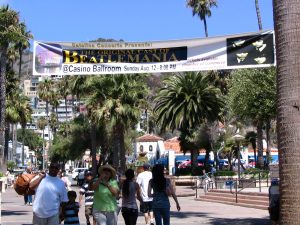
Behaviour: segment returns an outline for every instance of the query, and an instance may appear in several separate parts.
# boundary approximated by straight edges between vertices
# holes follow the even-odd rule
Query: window
[[[153,150],[153,146],[151,144],[149,147],[149,152],[152,152]]]
[[[141,145],[140,148],[140,152],[143,152],[143,145]]]

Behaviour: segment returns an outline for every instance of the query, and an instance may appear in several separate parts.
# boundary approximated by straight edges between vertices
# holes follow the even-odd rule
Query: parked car
[[[80,173],[83,169],[83,171],[87,171],[89,169],[87,168],[74,168],[72,174],[72,178],[73,180],[77,180],[78,178],[79,171]]]
[[[179,169],[184,168],[191,167],[191,160],[187,160],[182,162],[178,165],[178,168],[181,168]],[[198,166],[202,166],[205,164],[198,162]]]

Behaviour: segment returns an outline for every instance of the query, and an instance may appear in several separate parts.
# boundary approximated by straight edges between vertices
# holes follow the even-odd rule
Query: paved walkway
[[[212,203],[195,201],[193,196],[187,197],[180,197],[179,200],[182,210],[181,212],[175,211],[175,207],[173,199],[170,199],[171,203],[171,224],[174,225],[180,224],[193,225],[205,224],[212,225],[267,225],[271,224],[268,218],[268,212],[265,210],[261,210],[241,207],[216,203]],[[32,225],[32,206],[24,206],[23,196],[18,196],[13,188],[9,188],[5,193],[2,193],[2,225]],[[177,187],[177,193],[191,193],[194,191],[187,187]],[[80,211],[80,220],[82,225],[85,225],[84,212],[83,207]],[[138,225],[142,225],[145,224],[141,214],[138,219]],[[121,215],[119,215],[119,220],[118,224],[123,225],[124,221]],[[78,187],[73,188],[78,192]]]

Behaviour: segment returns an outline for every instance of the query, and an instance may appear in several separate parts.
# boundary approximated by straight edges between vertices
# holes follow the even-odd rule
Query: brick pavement
[[[171,209],[171,224],[177,225],[181,224],[192,225],[206,224],[210,225],[224,225],[228,224],[237,225],[269,225],[268,212],[264,210],[253,209],[215,203],[198,202],[193,199],[195,198],[190,196],[188,197],[180,197],[179,200],[182,210],[181,212],[176,212],[173,199],[170,200],[172,204]],[[18,196],[12,188],[2,194],[2,225],[31,225],[32,213],[32,206],[23,206],[23,196]],[[193,193],[193,190],[187,187],[177,187],[177,193]],[[85,225],[84,213],[84,209],[80,209],[80,220],[82,225]],[[145,224],[142,214],[138,219],[138,225],[142,225]],[[123,225],[124,221],[121,215],[119,215],[119,220],[118,224]],[[73,188],[78,191],[77,187]]]

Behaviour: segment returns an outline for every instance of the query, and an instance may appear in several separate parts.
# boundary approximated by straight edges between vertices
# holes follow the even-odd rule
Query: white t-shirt
[[[153,199],[152,197],[148,197],[148,188],[150,179],[152,179],[152,173],[149,171],[144,171],[137,176],[137,180],[136,181],[139,185],[141,189],[141,193],[143,201],[146,202],[152,201]]]
[[[44,179],[42,179],[42,180],[36,189],[36,192],[33,204],[33,213],[37,216],[41,218],[46,218],[51,217],[58,214],[61,202],[68,202],[67,190],[66,189],[65,184],[59,177],[55,177],[49,176],[48,173]]]

